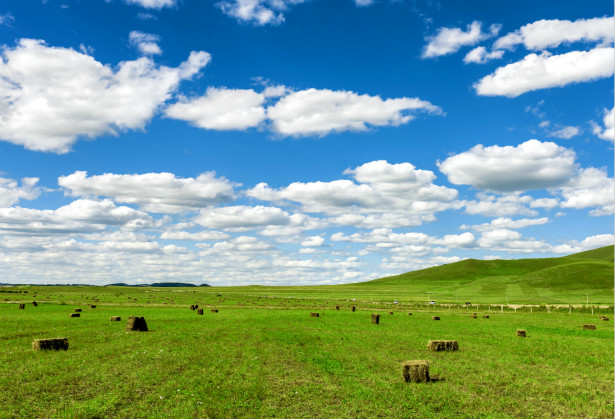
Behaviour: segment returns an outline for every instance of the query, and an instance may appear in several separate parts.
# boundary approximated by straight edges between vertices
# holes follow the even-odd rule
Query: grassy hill
[[[407,290],[429,292],[432,298],[450,300],[455,297],[476,298],[482,301],[497,299],[504,303],[507,295],[510,303],[557,303],[584,303],[589,296],[590,302],[598,302],[613,303],[614,269],[614,246],[607,246],[601,248],[557,258],[524,259],[514,260],[478,260],[472,259],[389,277],[381,278],[361,284],[366,287],[402,288]]]

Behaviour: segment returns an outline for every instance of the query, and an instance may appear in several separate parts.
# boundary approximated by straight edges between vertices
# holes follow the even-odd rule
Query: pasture
[[[0,308],[0,417],[81,418],[256,418],[260,417],[307,418],[611,418],[613,413],[613,308],[553,308],[539,307],[516,309],[488,305],[431,307],[408,299],[394,305],[391,300],[351,299],[313,288],[310,295],[270,288],[173,288],[165,289],[113,287],[31,287],[4,288],[22,293],[2,293]],[[429,360],[432,383],[404,383],[400,366],[407,360]],[[68,337],[68,351],[32,351],[33,339]],[[453,352],[428,352],[428,340],[458,340],[460,350]],[[128,316],[145,316],[149,332],[125,332]],[[203,316],[188,308],[195,303],[205,310]],[[371,313],[380,313],[380,324],[371,324]],[[69,318],[76,308],[82,308],[81,318]],[[517,328],[527,330],[526,338],[516,336]],[[596,330],[583,330],[583,324],[596,324]],[[122,321],[110,321],[111,316],[120,316]],[[601,322],[601,314],[611,319]]]

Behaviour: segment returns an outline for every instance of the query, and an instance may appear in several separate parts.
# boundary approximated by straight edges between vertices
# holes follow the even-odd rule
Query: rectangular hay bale
[[[424,360],[413,360],[411,361],[405,361],[402,365],[402,374],[405,382],[419,383],[424,382],[430,382],[429,369],[429,365],[428,361]]]
[[[110,319],[110,321],[121,321],[121,317],[119,316],[111,316]]]
[[[25,309],[25,304],[21,304],[20,302],[18,309]]]
[[[70,315],[69,313],[69,317],[80,317],[80,313],[71,313]]]
[[[218,313],[218,310],[217,309],[213,309],[212,308],[211,313]]]
[[[526,337],[526,330],[522,329],[517,329],[516,333],[518,337]]]
[[[148,328],[144,317],[129,316],[126,327],[126,331],[142,331],[147,332]]]
[[[310,316],[313,317],[319,317],[319,313],[310,313]]]
[[[379,324],[380,315],[378,314],[372,314],[371,317],[371,323],[374,324]]]
[[[200,308],[197,310],[197,314],[199,315],[203,315],[204,311],[202,308]]]
[[[585,324],[584,326],[583,324],[583,329],[586,330],[596,330],[596,325],[592,324]]]
[[[67,338],[53,338],[51,339],[35,339],[32,344],[33,350],[68,350],[69,345]]]
[[[440,317],[438,316],[434,316],[433,315],[432,320],[440,320]]]
[[[83,312],[82,311],[82,309],[80,308],[75,308],[74,312],[77,313]]]
[[[427,349],[430,351],[457,351],[459,346],[458,341],[454,340],[430,340],[428,342]]]

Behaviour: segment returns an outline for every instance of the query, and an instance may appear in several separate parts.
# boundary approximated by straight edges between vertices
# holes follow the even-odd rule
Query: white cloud
[[[161,213],[175,213],[199,209],[206,206],[228,202],[234,198],[234,184],[223,177],[216,177],[214,172],[206,172],[195,178],[179,178],[171,173],[152,173],[127,175],[115,174],[106,174],[88,177],[87,172],[79,171],[67,176],[61,176],[58,180],[59,185],[65,188],[68,194],[74,196],[104,196],[111,197],[118,202],[136,204],[147,211]]]
[[[0,208],[5,207],[10,207],[23,199],[28,200],[36,199],[40,195],[41,189],[35,185],[38,183],[39,178],[25,178],[21,180],[21,186],[18,185],[18,182],[12,179],[4,178],[0,178]]]
[[[473,49],[467,53],[463,60],[465,64],[471,63],[475,63],[482,64],[495,59],[501,59],[505,51],[501,50],[495,50],[491,52],[487,52],[486,47],[480,46]]]
[[[356,5],[359,6],[359,7],[372,5],[375,1],[376,0],[354,0]]]
[[[615,132],[614,130],[615,116],[614,112],[615,108],[612,108],[609,112],[608,108],[604,110],[604,115],[603,122],[604,128],[594,123],[593,133],[600,138],[611,142],[615,141]]]
[[[608,215],[613,214],[614,202],[615,198],[614,196],[615,186],[613,178],[609,178],[605,170],[591,168],[581,169],[577,175],[571,179],[566,185],[561,188],[560,192],[564,200],[561,204],[562,207],[579,209],[591,207],[598,207],[589,215]]]
[[[306,212],[320,212],[349,218],[349,214],[372,213],[388,213],[399,211],[403,217],[413,217],[412,225],[416,225],[417,215],[431,217],[435,212],[454,207],[457,194],[456,190],[433,184],[435,176],[432,172],[417,169],[409,163],[391,164],[385,161],[373,161],[352,169],[348,169],[344,173],[352,175],[362,183],[356,183],[350,180],[337,180],[329,182],[295,182],[283,188],[273,190],[265,183],[261,183],[246,192],[248,196],[262,200],[275,202],[292,201],[302,203]],[[343,218],[339,218],[333,222],[343,223]],[[357,222],[365,219],[354,217]]]
[[[576,169],[575,160],[576,156],[574,152],[551,142],[542,142],[535,140],[529,140],[515,147],[511,146],[500,147],[496,145],[487,147],[479,144],[467,151],[450,157],[443,162],[438,162],[438,167],[448,178],[451,183],[469,185],[481,190],[507,193],[511,192],[554,187],[562,185],[574,174]]]
[[[244,206],[228,206],[230,207],[208,208],[202,209],[194,221],[199,224],[209,228],[252,228],[261,226],[276,225],[286,225],[291,222],[289,214],[279,208],[275,207],[255,206],[256,207]]]
[[[434,36],[427,37],[428,43],[424,48],[422,55],[423,58],[430,58],[450,54],[458,51],[461,47],[465,46],[474,45],[483,40],[497,35],[501,27],[498,25],[491,25],[489,33],[483,33],[481,28],[483,24],[477,20],[466,26],[466,32],[459,28],[449,28],[441,27]]]
[[[520,61],[499,68],[493,73],[484,77],[473,85],[478,95],[515,97],[530,91],[541,89],[564,86],[568,84],[591,81],[613,75],[613,64],[615,57],[613,48],[605,48],[599,47],[589,51],[574,51],[559,55],[551,55],[547,50],[538,55],[534,53],[528,55]]]
[[[325,241],[324,237],[318,236],[310,236],[305,239],[301,242],[301,246],[310,247],[318,247],[322,246]]]
[[[173,231],[163,232],[160,236],[161,239],[168,240],[196,241],[219,241],[228,239],[231,235],[220,231],[210,230],[208,231],[193,232],[179,231]]]
[[[235,251],[242,252],[258,252],[267,251],[273,249],[272,245],[263,241],[257,239],[257,238],[249,236],[240,236],[228,241],[215,243],[211,251],[218,252],[222,251],[227,252]]]
[[[152,9],[161,9],[165,7],[171,7],[177,4],[177,0],[123,0],[128,4],[133,5],[137,5],[145,8]]]
[[[217,3],[218,7],[226,14],[237,19],[240,22],[253,24],[257,26],[272,25],[276,25],[281,24],[285,20],[283,12],[287,10],[291,6],[305,2],[303,0],[227,0]]]
[[[573,126],[566,126],[558,130],[554,131],[553,131],[548,134],[549,137],[552,137],[564,139],[569,139],[580,134],[581,130],[577,127]]]
[[[216,130],[228,130],[233,129],[242,130],[259,125],[265,118],[265,110],[263,106],[265,99],[265,95],[257,93],[252,90],[217,88],[208,88],[205,95],[192,100],[184,99],[177,103],[170,105],[165,112],[167,117],[188,121],[197,127]]]
[[[568,254],[594,249],[600,247],[611,245],[615,244],[615,236],[612,234],[601,234],[587,237],[581,241],[573,240],[565,244],[554,246],[552,250],[553,253]]]
[[[495,48],[501,48],[510,49],[516,45],[523,44],[527,49],[534,50],[541,50],[552,47],[556,47],[563,43],[569,43],[582,41],[587,42],[597,42],[606,43],[613,42],[614,36],[614,32],[613,28],[614,24],[613,17],[601,17],[603,18],[581,19],[574,21],[553,19],[555,20],[540,20],[523,26],[519,29],[500,38],[494,44]]]
[[[498,197],[483,193],[477,193],[478,201],[465,201],[465,212],[472,215],[480,215],[494,217],[499,217],[519,215],[534,216],[538,215],[537,211],[527,208],[533,201],[532,197],[527,195],[509,194],[503,195]]]
[[[514,220],[508,217],[501,217],[494,219],[490,222],[472,226],[462,225],[460,228],[464,230],[470,229],[481,232],[483,231],[500,230],[504,229],[508,230],[519,229],[531,226],[539,225],[543,225],[549,222],[549,219],[546,217],[531,219],[526,218]]]
[[[115,134],[117,130],[143,129],[164,102],[169,99],[182,80],[190,78],[209,62],[211,56],[204,52],[192,52],[189,58],[178,67],[174,68],[156,65],[151,59],[144,57],[137,60],[120,62],[116,71],[109,66],[101,64],[92,57],[69,48],[49,47],[41,40],[22,39],[15,48],[4,48],[0,62],[0,139],[34,150],[61,153],[68,152],[79,137],[94,137],[106,134]]]
[[[112,201],[107,199],[99,201],[80,199],[55,210],[40,210],[17,207],[5,208],[0,208],[0,230],[7,233],[20,234],[46,235],[53,234],[84,233],[104,230],[109,226],[119,227],[124,226],[145,226],[150,224],[151,220],[147,214],[124,206],[117,207]]]
[[[157,55],[163,53],[158,44],[159,40],[159,36],[153,34],[145,33],[138,31],[131,31],[129,34],[129,41],[132,46],[136,48],[144,55]]]
[[[559,206],[559,202],[557,199],[549,198],[538,198],[540,199],[535,199],[530,203],[530,207],[535,208],[544,208],[548,210],[556,207]]]
[[[0,16],[0,26],[12,26],[12,24],[15,20],[14,16],[12,14],[8,13],[5,14],[1,15]]]
[[[325,135],[331,132],[368,130],[368,126],[396,126],[407,123],[414,119],[413,112],[418,111],[426,111],[432,113],[441,113],[440,108],[417,98],[400,98],[383,100],[378,96],[361,95],[348,91],[334,91],[326,89],[318,90],[313,88],[305,90],[293,92],[282,98],[274,105],[267,109],[267,116],[272,122],[273,131],[283,135],[297,136],[314,135]]]

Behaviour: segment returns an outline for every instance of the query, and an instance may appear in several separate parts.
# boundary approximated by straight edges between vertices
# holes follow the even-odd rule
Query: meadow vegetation
[[[599,282],[594,288],[595,305],[568,307],[565,297],[570,290],[561,287],[562,280],[546,282],[561,285],[544,288],[542,271],[559,266],[542,262],[541,270],[506,266],[510,273],[470,278],[468,272],[440,278],[465,290],[473,305],[455,304],[455,290],[442,290],[449,298],[431,306],[417,290],[424,288],[403,276],[338,287],[223,287],[185,288],[119,287],[54,287],[24,286],[2,289],[0,309],[0,418],[250,418],[254,417],[313,418],[611,418],[613,414],[613,329],[612,250],[611,246],[611,289]],[[503,306],[498,293],[489,294],[483,278],[498,278],[512,294],[514,280],[531,282],[529,275],[539,283],[536,293],[527,292],[528,286],[519,286],[518,304],[537,303],[530,307]],[[405,383],[401,365],[408,360],[428,360],[430,383]],[[32,351],[32,341],[45,338],[68,338],[68,351]],[[125,332],[129,316],[144,316],[149,332]],[[428,351],[429,340],[457,340],[458,350]],[[81,318],[69,318],[76,308],[82,308]],[[380,313],[379,324],[371,324],[372,313]],[[595,324],[596,330],[585,330],[584,324]],[[474,271],[490,271],[474,263]],[[526,337],[516,336],[519,329],[526,330]],[[197,304],[203,315],[189,307]],[[120,316],[122,321],[110,321],[112,316]]]

